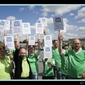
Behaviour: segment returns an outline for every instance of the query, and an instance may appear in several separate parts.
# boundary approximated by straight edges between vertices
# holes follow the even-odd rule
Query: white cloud
[[[74,16],[74,14],[72,13],[70,13],[69,16]]]
[[[79,31],[81,32],[82,30],[84,32],[85,31],[85,27],[79,27],[78,30]]]
[[[52,25],[53,23],[53,18],[47,18],[47,23],[48,25]]]
[[[83,20],[82,18],[79,22],[78,20],[78,23],[85,23],[85,18]]]
[[[81,35],[85,37],[85,31],[81,31]]]
[[[33,5],[28,7],[29,10],[33,10],[35,6]]]
[[[76,18],[74,19],[85,17],[85,7],[81,8],[78,12],[78,15],[74,17]]]
[[[9,16],[5,19],[10,20],[15,20],[16,19],[15,16]]]
[[[67,18],[63,18],[63,22],[64,22],[68,23],[68,19]]]
[[[77,26],[71,25],[66,24],[66,30],[68,31],[69,30],[73,30],[77,29]]]
[[[69,37],[67,38],[71,38],[78,37],[78,35],[77,34],[67,33],[64,35]]]
[[[23,7],[18,9],[20,10],[21,11],[22,11],[26,8]]]
[[[80,6],[43,6],[43,9],[40,11],[44,12],[42,14],[42,16],[47,16],[48,12],[54,12],[56,16],[57,15],[61,15],[65,13],[69,12],[73,10],[77,10]]]

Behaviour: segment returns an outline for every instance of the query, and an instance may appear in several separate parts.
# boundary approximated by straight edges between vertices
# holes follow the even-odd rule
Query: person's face
[[[35,51],[36,50],[38,49],[38,45],[34,45],[33,47]]]
[[[18,49],[20,48],[20,44],[18,42],[15,44],[15,48]]]
[[[21,58],[26,57],[26,51],[23,47],[20,51],[19,55],[21,56],[19,57],[23,57]]]
[[[67,50],[69,49],[69,46],[65,46],[64,49]]]
[[[35,51],[33,47],[28,50],[29,54],[34,54],[34,50]]]
[[[5,52],[6,54],[5,48],[1,47],[3,48],[0,48],[0,57],[1,59],[5,58]]]
[[[54,47],[57,48],[58,48],[58,41],[55,41],[53,44]]]
[[[79,50],[81,46],[81,44],[80,40],[76,39],[73,43],[73,47],[75,50]]]

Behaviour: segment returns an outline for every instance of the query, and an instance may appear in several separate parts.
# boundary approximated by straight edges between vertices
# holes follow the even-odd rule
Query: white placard
[[[39,34],[43,34],[43,31],[44,27],[42,23],[36,23],[36,34],[41,33]]]
[[[10,20],[4,20],[5,22],[5,30],[10,30]]]
[[[22,23],[22,26],[23,34],[31,34],[30,25],[30,23],[29,23],[25,22],[27,23]]]
[[[44,47],[44,58],[52,58],[52,47]]]
[[[60,16],[55,16],[53,17],[54,29],[55,31],[62,30],[64,29],[63,22],[63,18]]]
[[[50,35],[44,35],[44,45],[50,47],[48,46],[52,46],[52,36]]]
[[[39,22],[43,23],[44,26],[47,26],[47,18],[43,17],[38,19],[41,21]]]
[[[59,31],[61,32],[59,33],[65,33],[66,31],[66,22],[64,22],[64,29]]]
[[[33,36],[29,36],[29,45],[35,45],[35,37]]]
[[[4,32],[5,28],[4,29],[5,25],[5,21],[4,20],[0,20],[0,31],[3,32]]]
[[[8,50],[14,49],[14,37],[12,36],[4,36],[5,44],[5,50],[7,50],[10,49]]]
[[[23,34],[22,25],[22,20],[13,20],[12,23],[12,35]]]

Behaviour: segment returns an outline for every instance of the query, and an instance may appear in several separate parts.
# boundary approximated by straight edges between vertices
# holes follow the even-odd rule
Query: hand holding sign
[[[58,39],[59,41],[63,40],[63,36],[60,34],[58,34]]]
[[[6,29],[4,32],[4,36],[7,36]]]
[[[46,29],[44,29],[44,35],[46,35]]]
[[[38,39],[40,39],[40,32],[38,35]]]
[[[28,43],[29,42],[28,35],[27,33],[26,38],[26,43]]]

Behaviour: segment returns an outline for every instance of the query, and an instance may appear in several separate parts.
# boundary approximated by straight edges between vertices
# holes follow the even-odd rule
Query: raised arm
[[[62,54],[62,43],[63,37],[59,32],[58,36],[59,44],[59,53]]]
[[[44,34],[45,36],[46,34],[46,30],[45,28],[43,32]]]
[[[7,34],[5,30],[4,33],[4,37],[8,35]],[[3,38],[3,43],[5,43],[4,40]]]
[[[28,50],[29,41],[28,36],[27,34],[26,38],[26,42],[25,49]]]
[[[20,48],[20,43],[18,39],[18,36],[16,36],[14,40],[15,48],[18,49]]]
[[[40,52],[40,34],[38,34],[38,49]]]
[[[14,39],[14,43],[16,46],[16,43],[19,43],[18,36],[17,34],[16,37]]]

